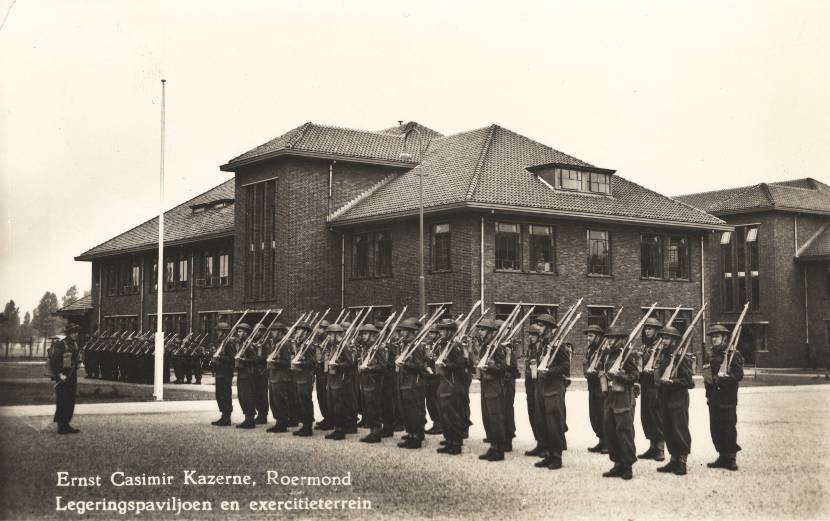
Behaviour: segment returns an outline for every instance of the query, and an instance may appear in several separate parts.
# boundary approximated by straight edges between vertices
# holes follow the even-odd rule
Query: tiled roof
[[[804,260],[825,260],[830,259],[830,224],[825,224],[797,251],[796,258]]]
[[[79,311],[85,311],[93,308],[91,295],[87,295],[76,300],[57,310],[56,314],[57,313]]]
[[[724,215],[737,212],[775,210],[787,210],[814,213],[830,213],[830,186],[809,177],[790,181],[766,183],[736,188],[678,196],[674,198],[717,215]]]
[[[550,189],[528,167],[554,163],[593,168],[590,164],[499,126],[491,126],[433,140],[428,152],[419,165],[393,179],[345,211],[336,211],[329,219],[334,222],[345,223],[410,212],[419,208],[419,175],[424,175],[424,207],[429,208],[456,205],[527,209],[550,213],[636,219],[681,225],[724,225],[723,221],[698,209],[653,192],[616,175],[612,175],[612,197]]]
[[[229,179],[221,184],[165,212],[164,216],[165,230],[165,244],[191,241],[196,239],[234,233],[234,205],[231,204],[217,208],[209,208],[199,212],[194,212],[191,207],[214,201],[234,199],[234,179]],[[78,256],[75,260],[90,260],[94,258],[129,251],[136,251],[155,248],[158,240],[158,216],[90,249]]]
[[[353,159],[373,160],[410,163],[419,160],[420,148],[425,148],[432,138],[442,136],[438,132],[410,121],[400,128],[396,127],[375,132],[320,125],[308,122],[232,159],[225,167],[231,168],[237,163],[247,163],[279,152],[314,153]],[[400,157],[402,153],[409,153],[411,158]],[[423,141],[419,142],[418,131]]]

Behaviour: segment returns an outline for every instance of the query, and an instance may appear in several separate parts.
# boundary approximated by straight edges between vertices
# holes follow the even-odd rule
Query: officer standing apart
[[[77,392],[77,371],[79,363],[80,349],[78,342],[80,327],[76,324],[70,324],[65,329],[66,337],[53,344],[51,353],[49,357],[50,372],[55,382],[56,406],[54,420],[58,425],[58,434],[74,434],[81,431],[70,426],[70,422],[73,416]]]
[[[707,333],[712,344],[712,348],[709,366],[704,368],[705,389],[710,419],[710,432],[714,446],[719,455],[714,462],[707,463],[708,468],[721,468],[733,471],[737,471],[736,454],[742,448],[737,444],[736,417],[737,398],[739,383],[743,377],[743,357],[736,349],[723,377],[718,375],[726,354],[726,348],[730,334],[729,330],[721,324],[715,324]]]

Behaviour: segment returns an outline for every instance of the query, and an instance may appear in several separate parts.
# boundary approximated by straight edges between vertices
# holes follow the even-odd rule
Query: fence
[[[41,360],[45,359],[47,350],[51,345],[52,340],[48,338],[37,338],[31,337],[27,339],[14,340],[8,339],[0,343],[4,359],[27,360]]]

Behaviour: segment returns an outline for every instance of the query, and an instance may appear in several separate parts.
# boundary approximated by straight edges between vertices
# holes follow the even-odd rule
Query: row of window
[[[751,309],[758,309],[760,305],[760,265],[758,241],[759,228],[756,224],[746,226],[736,226],[734,232],[722,232],[720,240],[721,252],[723,311],[738,311],[749,301]]]
[[[552,187],[557,189],[600,194],[611,194],[611,185],[610,174],[605,173],[591,172],[558,167],[541,169],[536,172],[539,177]]]
[[[198,275],[195,282],[198,287],[214,287],[227,286],[231,285],[230,256],[229,251],[207,251],[202,253],[197,267]],[[109,265],[106,269],[106,291],[108,296],[138,294],[141,281],[141,266],[140,261],[133,261],[119,265]],[[164,281],[165,291],[170,291],[188,288],[189,280],[189,257],[168,257],[165,262]],[[152,291],[157,292],[157,261],[152,263]]]

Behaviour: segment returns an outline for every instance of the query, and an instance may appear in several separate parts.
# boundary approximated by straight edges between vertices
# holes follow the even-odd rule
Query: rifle
[[[585,372],[586,375],[590,374],[592,375],[597,373],[597,365],[599,362],[601,355],[607,350],[608,342],[608,338],[603,338],[599,348],[594,353]],[[614,318],[609,326],[609,329],[615,325],[621,315],[624,307],[620,307]]]
[[[478,369],[483,369],[486,365],[490,357],[495,350],[510,324],[512,323],[520,310],[523,303],[520,303],[515,306],[487,346],[477,365]]]
[[[109,342],[124,332],[123,328],[107,336],[100,339],[99,343],[96,344],[95,349],[97,351],[103,351],[106,346],[107,346]]]
[[[291,325],[284,336],[280,340],[266,359],[266,363],[270,363],[274,361],[281,350],[283,346],[291,337],[298,324],[306,318],[311,315],[311,311],[300,315],[296,321]]]
[[[564,327],[559,327],[546,347],[545,353],[539,361],[538,366],[539,368],[548,367],[551,361],[551,356],[555,347],[559,345],[563,336]],[[569,324],[572,318],[582,303],[585,297],[579,299],[576,303],[569,307],[564,316],[561,323],[565,326]]]
[[[640,332],[647,320],[655,309],[657,302],[654,302],[631,332],[627,340],[616,359],[608,371],[609,374],[613,374],[619,372],[624,365],[633,350],[633,343],[635,338],[640,335]]]
[[[581,312],[571,316],[571,318],[568,324],[562,329],[562,333],[556,339],[556,346],[552,353],[544,361],[544,365],[539,365],[538,370],[543,373],[548,371],[550,365],[555,359],[561,346],[565,339],[581,317]]]
[[[466,331],[467,326],[473,314],[480,305],[482,301],[478,300],[471,308],[467,315],[461,321],[454,335],[447,343],[435,361],[435,365],[442,365],[446,359],[451,349],[460,339]]]
[[[111,347],[111,351],[115,353],[119,353],[122,347],[121,343],[126,339],[129,339],[132,333],[134,333],[129,330],[125,330],[123,334],[115,339]]]
[[[245,340],[243,344],[236,354],[235,356],[235,360],[241,359],[242,355],[246,353],[248,347],[250,346],[254,339],[256,334],[259,332],[265,319],[270,314],[271,310],[270,309],[265,311],[265,313],[258,323],[255,326],[248,337]]]
[[[401,365],[407,360],[426,336],[432,326],[439,318],[443,314],[444,306],[440,305],[412,341],[409,346],[404,349],[399,355],[395,361],[396,365]]]
[[[663,382],[667,382],[676,377],[679,366],[685,355],[696,325],[702,317],[705,310],[708,305],[706,301],[687,328],[680,342],[672,355],[669,364],[664,371],[661,380]]]
[[[358,321],[361,316],[365,317],[371,309],[371,307],[365,309],[365,314],[363,309],[358,311],[354,321],[351,322],[339,344],[334,350],[332,356],[328,362],[328,365],[336,364],[339,357],[352,331],[355,327]]]
[[[643,368],[643,372],[649,374],[653,374],[655,364],[660,355],[661,355],[664,342],[662,338],[658,338],[657,343],[651,351],[648,361]],[[679,313],[681,307],[679,304],[665,326],[671,326],[675,319]]]
[[[291,362],[292,365],[299,364],[302,359],[315,338],[318,328],[329,312],[331,308],[327,308],[319,318],[315,315],[314,319],[311,320],[312,324],[312,328],[308,336],[295,354]]]
[[[144,333],[139,329],[132,338],[128,342],[121,351],[123,353],[132,354],[134,349],[138,342],[142,340]]]
[[[89,351],[96,351],[97,346],[106,338],[108,338],[109,334],[110,334],[108,329],[93,339],[91,344],[88,348]]]
[[[513,326],[511,326],[507,338],[501,343],[507,343],[509,344],[512,339],[515,335],[520,329],[535,309],[535,306],[532,306],[521,320]]]
[[[373,306],[370,306],[357,323],[356,327],[353,328],[350,333],[346,338],[347,345],[353,347],[355,343],[359,333],[360,328],[363,326],[370,315],[373,308]],[[342,352],[343,347],[339,348]]]
[[[171,356],[179,356],[181,352],[185,349],[187,345],[190,341],[194,333],[190,332],[185,337],[181,342],[181,343],[176,349],[172,351]]]
[[[250,310],[246,309],[239,319],[234,325],[232,329],[230,329],[228,333],[222,341],[212,356],[212,359],[218,359],[227,342],[234,333],[236,329]]]
[[[209,333],[204,333],[198,336],[190,345],[196,345],[186,353],[185,352],[185,356],[191,357],[196,355],[198,350],[202,345],[204,341],[207,337]]]
[[[737,347],[742,329],[742,325],[749,306],[749,302],[747,302],[744,307],[735,325],[721,365],[717,373],[719,377],[723,377],[727,376],[730,367]]]
[[[83,347],[80,348],[80,351],[85,351],[98,337],[99,336],[93,333],[87,340]]]
[[[395,312],[391,313],[387,318],[378,336],[368,350],[364,359],[358,369],[366,369],[371,361],[372,361],[379,347],[385,342],[387,331],[393,330],[398,324],[406,308],[405,306],[399,315]],[[389,326],[394,319],[395,321],[393,328],[390,330]],[[395,320],[396,314],[398,318]]]

